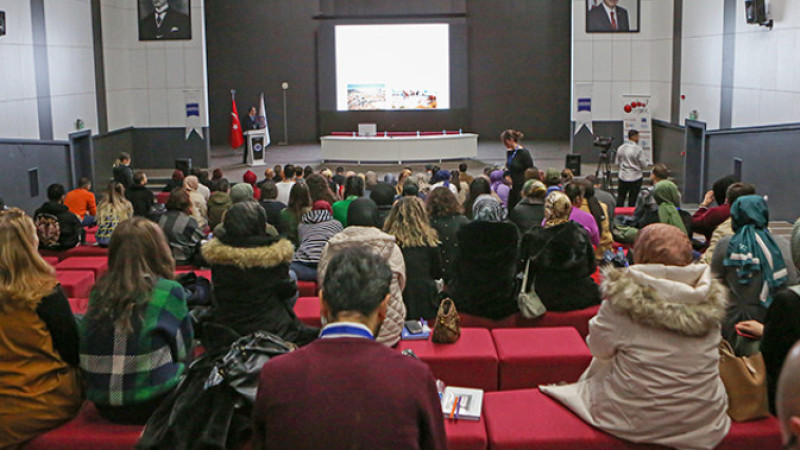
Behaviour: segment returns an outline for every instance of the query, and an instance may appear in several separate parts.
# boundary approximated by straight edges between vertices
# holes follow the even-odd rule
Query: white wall
[[[733,69],[733,87],[732,128],[800,122],[800,3],[795,0],[768,0],[769,15],[776,20],[773,31],[756,25],[748,25],[745,19],[744,2],[737,2],[734,58]],[[719,129],[720,121],[723,64],[724,14],[724,0],[684,0],[684,10],[682,77],[682,93],[685,97],[681,106],[681,123],[691,111],[698,110],[701,120],[706,122],[709,129]]]
[[[706,122],[708,129],[719,129],[720,115],[723,53],[724,0],[683,0],[683,25],[681,79],[681,95],[684,97],[681,102],[680,120],[682,124],[691,111],[696,110],[699,114],[699,120]]]
[[[90,0],[45,0],[45,23],[47,39],[53,135],[55,140],[66,140],[69,133],[75,130],[75,122],[79,117],[84,121],[85,127],[91,129],[94,133],[98,133],[96,99],[94,55],[91,9]],[[21,3],[29,3],[22,0],[15,0]]]
[[[37,105],[30,2],[15,0],[0,0],[0,9],[6,12],[7,35],[0,39],[0,97],[0,138],[39,139],[39,131]]]
[[[652,95],[652,118],[669,121],[671,106],[673,14],[673,0],[641,0],[641,21],[639,33],[585,33],[586,4],[585,0],[573,0],[573,95],[576,83],[593,83],[593,121],[622,120],[622,94]]]
[[[737,11],[736,40],[732,118],[732,127],[759,126],[786,123],[800,123],[800,3],[796,0],[768,0],[769,16],[775,19],[775,27],[771,32],[767,28],[747,24],[745,19],[744,2],[739,2]]]
[[[201,117],[204,127],[208,124],[205,38],[203,0],[191,1],[192,39],[183,41],[138,41],[138,17],[136,1],[102,0],[102,20],[109,131],[132,126],[139,127],[183,127],[185,123],[184,89],[201,89]]]

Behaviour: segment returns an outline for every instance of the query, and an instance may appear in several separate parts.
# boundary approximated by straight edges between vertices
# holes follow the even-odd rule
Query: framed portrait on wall
[[[586,0],[586,33],[635,33],[640,31],[640,0]]]
[[[138,3],[139,41],[168,40],[188,40],[192,38],[190,0],[136,0]]]

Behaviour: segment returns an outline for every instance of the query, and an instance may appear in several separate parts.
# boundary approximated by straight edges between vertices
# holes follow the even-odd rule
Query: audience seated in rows
[[[312,202],[308,185],[304,182],[298,181],[292,186],[288,203],[286,208],[281,211],[281,220],[283,233],[295,246],[299,245],[298,227],[302,218],[307,212],[311,210]]]
[[[602,188],[602,183],[596,175],[592,174],[585,177],[585,180],[592,184],[595,194],[595,196],[599,201],[605,205],[608,213],[609,221],[612,222],[615,216],[616,200],[615,196]]]
[[[692,216],[691,227],[693,232],[704,235],[706,242],[710,242],[714,230],[721,224],[730,218],[730,205],[726,201],[726,196],[728,188],[738,181],[733,175],[729,175],[718,180],[713,184],[712,190],[708,191],[698,209]],[[717,207],[710,207],[711,203],[716,201]]]
[[[260,193],[261,191],[261,198],[259,203],[265,210],[267,214],[267,219],[268,223],[276,228],[282,235],[286,232],[282,229],[281,213],[287,206],[277,200],[278,191],[275,183],[269,180],[261,184]]]
[[[278,195],[277,200],[282,203],[287,204],[289,203],[290,192],[295,183],[295,167],[291,164],[287,164],[283,169],[282,177],[280,181],[276,182],[276,185],[278,189]]]
[[[508,209],[508,202],[511,189],[510,185],[511,181],[510,173],[507,173],[503,170],[495,170],[490,174],[491,188],[492,192],[497,195],[503,208]]]
[[[463,214],[463,208],[451,191],[442,188],[438,188],[433,190],[427,199],[426,208],[431,225],[437,233],[440,243],[439,247],[441,255],[442,276],[445,286],[451,286],[455,275],[455,260],[459,250],[457,237],[459,230],[470,222]]]
[[[587,342],[594,359],[576,384],[539,387],[544,393],[560,401],[589,424],[620,438],[639,443],[657,444],[678,448],[713,448],[727,435],[731,421],[727,414],[727,395],[718,371],[720,320],[724,313],[727,300],[724,286],[713,278],[709,266],[692,264],[692,246],[684,232],[671,225],[655,224],[641,230],[634,248],[636,265],[622,270],[608,269],[603,287],[605,299],[596,317],[591,320]]]
[[[459,176],[459,182],[464,183],[468,186],[472,183],[473,177],[467,172],[468,168],[467,163],[460,163],[458,168]]]
[[[108,271],[98,281],[92,291],[86,316],[80,323],[80,345],[81,363],[87,388],[86,393],[102,416],[115,423],[144,424],[152,413],[179,383],[191,360],[194,334],[183,287],[174,280],[175,265],[163,232],[153,223],[145,218],[135,217],[119,224],[111,238],[108,261]]]
[[[79,181],[79,187],[67,193],[64,199],[64,203],[73,214],[77,215],[80,220],[82,226],[90,226],[94,224],[97,213],[96,197],[91,191],[92,184],[90,179],[86,177],[82,177]]]
[[[384,225],[384,230],[394,237],[403,254],[406,271],[406,284],[402,294],[406,308],[406,318],[412,320],[421,318],[430,319],[435,318],[440,302],[436,281],[442,278],[441,252],[436,230],[432,227],[423,203],[420,199],[412,197],[398,199]]]
[[[558,191],[562,190],[561,185],[561,179],[560,172],[556,169],[552,168],[548,168],[545,172],[544,180],[543,181],[547,188],[547,195],[554,191]]]
[[[457,191],[456,195],[459,202],[461,205],[466,200],[469,194],[469,185],[466,181],[461,181],[460,171],[456,170],[452,172],[451,179],[451,183],[455,186]]]
[[[289,277],[289,267],[295,250],[290,241],[267,231],[266,211],[257,203],[250,200],[233,205],[226,213],[222,225],[217,227],[214,237],[202,247],[202,255],[211,267],[213,308],[211,322],[232,332],[204,336],[204,343],[211,348],[219,348],[229,345],[237,336],[244,336],[260,330],[273,333],[288,341],[303,345],[317,337],[318,329],[303,325],[292,311],[297,295],[297,284]]]
[[[183,187],[183,183],[185,175],[180,169],[175,169],[172,174],[170,180],[168,180],[163,189],[162,192],[171,192],[177,188]]]
[[[250,185],[253,190],[253,194],[252,199],[256,201],[260,200],[260,194],[258,185],[257,180],[257,175],[250,170],[249,170],[244,173],[243,178],[243,182]]]
[[[452,176],[451,172],[446,170],[440,169],[433,175],[430,181],[431,187],[430,186],[431,191],[439,187],[444,187],[450,190],[453,194],[457,195],[459,188],[457,184],[452,182]]]
[[[228,179],[222,178],[213,182],[212,187],[212,192],[209,198],[207,205],[208,223],[211,230],[220,224],[225,213],[229,208],[233,206],[233,202],[230,195],[230,185]]]
[[[387,314],[376,337],[377,341],[390,347],[395,345],[399,340],[406,315],[406,311],[402,293],[406,284],[406,270],[402,253],[394,237],[380,230],[377,221],[377,207],[370,199],[364,199],[374,205],[373,214],[360,214],[349,217],[349,226],[328,241],[328,245],[324,248],[318,267],[318,284],[324,286],[327,266],[333,258],[344,250],[356,247],[367,247],[388,263],[393,275],[390,290],[391,295],[387,304]]]
[[[74,417],[82,404],[82,389],[79,374],[78,331],[66,297],[55,276],[55,271],[37,252],[38,241],[33,221],[22,210],[14,208],[0,212],[0,317],[0,448],[13,448],[42,433],[58,426]]]
[[[233,204],[237,204],[242,202],[253,201],[253,197],[254,191],[251,185],[244,183],[238,183],[231,188],[230,196]]]
[[[522,193],[522,199],[509,213],[509,220],[517,226],[522,235],[534,228],[540,228],[544,220],[544,201],[547,193],[546,186],[541,182],[534,179],[530,179],[523,184]]]
[[[763,323],[775,293],[779,288],[796,284],[798,280],[796,268],[793,263],[789,242],[780,237],[773,237],[767,228],[769,221],[769,213],[767,204],[763,197],[756,195],[750,195],[737,198],[731,209],[732,228],[735,234],[720,240],[714,252],[711,266],[716,276],[721,279],[730,291],[730,304],[723,324],[722,333],[724,338],[733,344],[737,334],[735,327],[737,323],[748,320],[754,320]]]
[[[343,230],[342,225],[333,218],[331,205],[326,200],[318,200],[312,205],[312,210],[307,212],[303,215],[298,228],[299,243],[290,266],[290,271],[294,273],[294,278],[303,281],[317,281],[317,269],[322,252],[330,239]]]
[[[378,223],[382,226],[385,222],[393,206],[395,199],[394,189],[390,184],[384,183],[379,183],[371,190],[370,199],[375,202],[378,209]]]
[[[153,193],[146,187],[148,180],[146,173],[141,171],[138,171],[134,173],[132,186],[125,191],[125,197],[131,204],[133,208],[133,214],[136,216],[147,217],[151,211],[151,209],[155,203],[155,199]]]
[[[491,189],[490,181],[483,177],[476,177],[470,185],[469,196],[463,205],[466,217],[471,220],[473,219],[473,207],[478,198],[485,195],[494,195]]]
[[[190,171],[190,175],[195,176],[198,181],[197,191],[201,194],[206,202],[207,202],[210,197],[210,181],[208,177],[208,172],[198,168],[194,168]]]
[[[565,193],[556,191],[548,195],[545,204],[545,228],[534,228],[524,235],[520,251],[523,263],[531,262],[528,289],[531,285],[549,311],[568,311],[582,309],[599,304],[601,299],[598,287],[591,277],[596,269],[596,260],[589,236],[584,227],[570,219],[574,206]]]
[[[518,232],[514,224],[504,221],[505,212],[497,198],[484,193],[476,199],[473,208],[474,221],[461,227],[457,234],[458,247],[459,251],[454,263],[454,278],[451,295],[459,312],[495,320],[502,319],[518,312],[516,295],[518,290],[516,275],[518,255]],[[475,179],[474,185],[483,179]]]
[[[331,205],[332,205],[337,201],[337,197],[331,189],[327,180],[322,175],[316,174],[310,174],[304,179],[308,187],[312,202],[324,201]]]
[[[646,214],[658,210],[658,205],[653,196],[653,190],[660,182],[669,180],[670,172],[668,167],[663,163],[656,163],[651,170],[650,178],[652,186],[643,186],[637,198],[633,217],[626,221],[627,225],[641,228],[645,225],[641,224]]]
[[[48,201],[35,211],[33,218],[36,228],[40,249],[60,251],[76,247],[80,242],[82,230],[81,220],[64,205],[65,189],[61,184],[53,184],[48,187],[47,192]]]
[[[254,448],[358,448],[366,445],[372,448],[403,448],[446,449],[443,415],[434,377],[426,364],[375,343],[375,337],[382,334],[388,319],[395,275],[383,257],[365,248],[349,248],[340,250],[329,262],[320,294],[322,313],[326,323],[318,340],[301,349],[270,361],[261,372],[259,387],[254,409]],[[351,225],[345,232],[360,227]]]
[[[169,244],[172,255],[177,265],[190,265],[195,264],[202,267],[202,259],[199,249],[200,243],[205,237],[203,230],[192,216],[192,204],[187,191],[182,188],[177,188],[171,192],[166,204],[167,212],[159,217],[158,222],[159,227],[163,230]]]
[[[104,193],[103,198],[98,206],[96,241],[99,246],[107,247],[117,226],[124,221],[133,216],[134,210],[132,205],[125,197],[125,188],[119,183],[111,181]]]

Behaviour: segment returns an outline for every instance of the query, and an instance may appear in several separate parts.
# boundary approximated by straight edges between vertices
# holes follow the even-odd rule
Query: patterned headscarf
[[[738,198],[731,208],[732,229],[735,233],[729,243],[726,256],[723,265],[729,267],[735,267],[739,283],[745,285],[750,283],[755,274],[761,273],[763,285],[760,298],[765,307],[769,307],[772,301],[772,294],[780,287],[784,286],[788,279],[788,272],[780,249],[767,229],[769,221],[769,213],[767,204],[763,197],[756,195],[749,195]]]
[[[498,200],[491,195],[485,194],[477,197],[477,198],[473,206],[473,217],[475,221],[494,222],[502,222],[506,217],[506,212]]]
[[[638,234],[634,247],[634,258],[636,264],[660,264],[672,266],[685,266],[691,264],[693,260],[692,247],[687,235],[675,226],[659,223],[644,227]]]
[[[522,196],[525,197],[533,196],[534,197],[543,197],[546,195],[547,189],[545,185],[540,180],[531,179],[526,181],[522,189]]]
[[[552,191],[547,197],[545,201],[545,227],[547,228],[563,224],[569,221],[573,206],[568,196],[560,191]]]

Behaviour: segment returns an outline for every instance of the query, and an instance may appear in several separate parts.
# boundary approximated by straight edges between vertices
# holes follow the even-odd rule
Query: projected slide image
[[[368,110],[429,110],[450,108],[450,85],[449,26],[445,24],[426,24],[344,25],[336,26],[336,63],[337,111]]]

